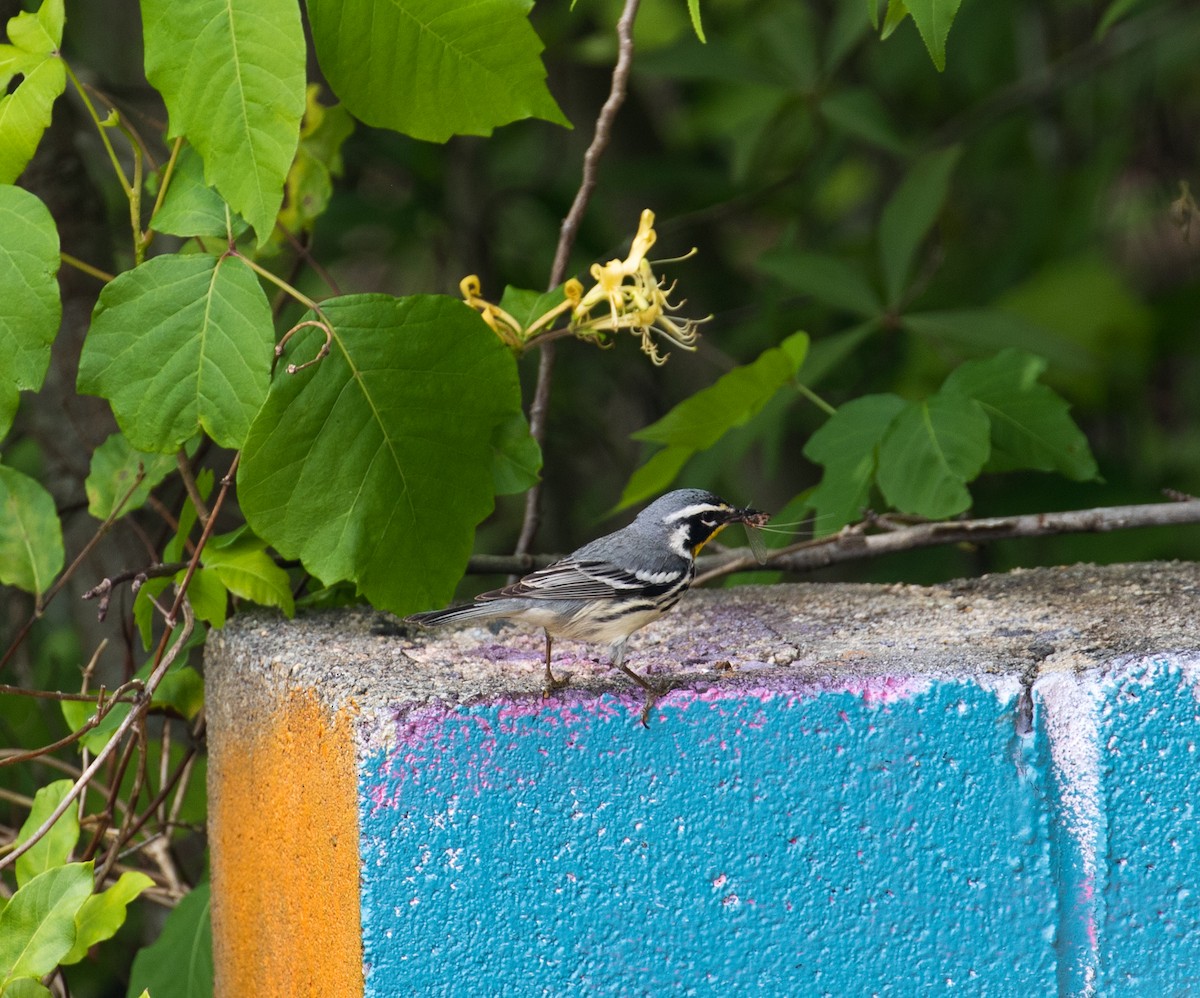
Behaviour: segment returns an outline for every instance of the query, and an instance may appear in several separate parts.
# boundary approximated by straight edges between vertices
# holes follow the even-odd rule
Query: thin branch
[[[878,521],[887,532],[869,534],[851,528],[830,536],[801,542],[772,553],[762,565],[748,552],[740,550],[699,560],[702,571],[694,582],[700,584],[740,571],[763,569],[806,572],[836,564],[935,546],[1070,534],[1106,532],[1144,527],[1200,523],[1200,500],[1190,498],[1180,501],[976,519],[931,522],[893,527],[882,517]]]
[[[613,72],[610,92],[598,115],[594,136],[584,155],[581,183],[562,226],[550,274],[549,288],[553,289],[563,282],[570,253],[597,182],[599,161],[610,140],[615,118],[626,97],[634,50],[633,29],[641,0],[627,0],[617,24],[618,56]],[[546,436],[546,421],[556,348],[552,342],[542,342],[536,385],[529,415],[530,435],[543,448]],[[527,492],[522,527],[515,549],[517,557],[528,553],[539,526],[542,483],[538,481]]]
[[[181,447],[176,454],[178,469],[186,491],[196,511],[201,524],[206,524],[209,518],[209,511],[200,493],[185,450]]]
[[[80,597],[85,600],[99,598],[98,619],[104,621],[112,594],[116,586],[124,582],[131,582],[133,594],[150,578],[169,577],[186,568],[188,562],[177,562],[153,564],[139,569],[128,569],[105,578]]]
[[[131,727],[140,720],[151,701],[153,692],[180,651],[186,646],[194,625],[194,617],[189,606],[184,606],[185,624],[176,641],[168,651],[165,647],[165,640],[169,640],[171,629],[164,631],[163,652],[146,684],[140,700],[128,713],[110,739],[76,781],[52,813],[27,840],[0,860],[0,869],[9,866],[44,837],[71,804],[88,786],[98,770],[121,743]]]

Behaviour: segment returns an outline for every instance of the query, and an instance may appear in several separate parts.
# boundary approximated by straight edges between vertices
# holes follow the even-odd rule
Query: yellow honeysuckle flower
[[[683,349],[694,350],[698,335],[698,325],[706,320],[675,318],[685,302],[672,303],[669,299],[675,288],[656,276],[646,254],[656,241],[653,212],[647,208],[642,214],[628,257],[591,266],[590,272],[595,284],[586,292],[581,282],[573,278],[563,285],[563,300],[524,328],[509,312],[481,297],[481,283],[477,275],[468,275],[459,284],[465,303],[480,312],[485,322],[509,346],[520,352],[534,340],[551,334],[562,335],[566,330],[553,331],[549,328],[560,315],[570,313],[568,329],[574,336],[590,339],[601,347],[611,345],[605,341],[605,333],[625,330],[640,336],[641,349],[655,365],[664,364],[670,354],[659,354],[655,338],[661,338]],[[592,311],[607,305],[602,314],[593,316]]]
[[[631,245],[629,256],[624,260],[613,260],[604,265],[594,264],[589,271],[596,282],[573,309],[571,327],[578,332],[594,332],[628,330],[641,336],[641,348],[655,365],[664,364],[669,354],[659,354],[654,338],[657,334],[683,349],[694,350],[701,320],[687,319],[677,320],[671,316],[685,303],[673,304],[669,298],[676,284],[667,285],[654,274],[651,263],[644,257],[657,238],[654,228],[655,213],[648,209],[642,212],[638,231]],[[607,315],[593,317],[592,310],[602,303],[608,303]]]

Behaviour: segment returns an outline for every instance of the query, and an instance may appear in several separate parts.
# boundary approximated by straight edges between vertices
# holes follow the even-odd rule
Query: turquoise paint
[[[1100,719],[1100,744],[1105,746],[1102,785],[1107,832],[1106,880],[1103,884],[1103,920],[1100,927],[1101,993],[1119,995],[1200,995],[1200,813],[1200,704],[1195,693],[1200,660],[1160,658],[1131,663],[1128,670],[1133,680],[1111,685]]]
[[[1054,994],[1060,910],[1051,869],[1050,831],[1035,737],[1018,724],[1016,681],[998,693],[972,681],[870,681],[819,688],[719,690],[700,695],[676,692],[657,709],[649,731],[637,724],[640,702],[611,695],[400,711],[388,750],[364,753],[360,763],[363,932],[367,995],[724,993],[734,988],[792,995],[913,995],[955,988],[966,994]]]

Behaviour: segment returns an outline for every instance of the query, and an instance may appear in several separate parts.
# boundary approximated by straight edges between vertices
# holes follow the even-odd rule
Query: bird
[[[544,696],[566,685],[568,679],[555,677],[550,667],[553,639],[562,638],[610,645],[610,664],[647,693],[642,719],[645,725],[652,705],[665,692],[623,663],[628,637],[674,607],[690,586],[695,574],[695,559],[700,550],[729,524],[742,523],[755,528],[765,525],[770,515],[751,508],[737,508],[709,491],[683,488],[667,493],[645,507],[629,525],[582,546],[559,561],[528,574],[509,586],[478,595],[473,603],[414,614],[405,621],[423,626],[504,620],[541,628],[545,634]]]

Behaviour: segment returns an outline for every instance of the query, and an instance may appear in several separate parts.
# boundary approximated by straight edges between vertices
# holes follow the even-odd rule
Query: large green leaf
[[[61,960],[61,964],[71,964],[82,960],[92,946],[111,938],[125,922],[127,905],[155,882],[150,877],[139,871],[125,871],[113,885],[103,892],[88,897],[75,916],[76,930],[75,941],[70,951]]]
[[[177,467],[177,460],[174,454],[152,454],[136,450],[120,432],[111,435],[93,452],[88,475],[85,482],[89,513],[98,520],[104,521],[115,512],[122,500],[126,500],[120,508],[122,514],[131,512],[144,504],[153,488]],[[133,489],[139,468],[143,470],[143,480]]]
[[[939,393],[922,402],[908,403],[893,421],[880,446],[877,482],[886,500],[898,510],[933,519],[947,518],[970,507],[971,497],[965,485],[979,474],[989,456],[989,422],[980,405],[973,400],[960,395]]]
[[[268,387],[274,335],[269,303],[253,272],[235,256],[193,255],[157,257],[119,276],[103,288],[80,360],[79,391],[108,397],[119,425],[136,449],[151,452],[171,452],[203,428],[221,446],[239,448]]]
[[[4,185],[0,189],[0,358],[0,439],[8,432],[16,410],[19,390],[36,390],[40,388],[49,365],[51,345],[58,331],[61,317],[61,303],[56,276],[60,261],[57,229],[49,211],[37,197],[20,188]],[[0,150],[5,143],[0,135]]]
[[[868,501],[877,466],[877,449],[894,419],[907,406],[904,400],[893,394],[878,394],[860,397],[844,404],[809,439],[804,448],[804,455],[825,468],[821,481],[808,497],[808,504],[815,513],[814,532],[819,535],[831,533],[858,519]]]
[[[40,874],[19,889],[0,913],[0,991],[13,980],[27,977],[39,978],[53,970],[74,944],[76,914],[93,889],[93,863],[87,862],[59,866]]]
[[[1097,479],[1098,470],[1085,436],[1070,417],[1068,403],[1050,388],[1038,381],[1047,366],[1042,358],[1012,350],[1004,350],[992,359],[965,362],[948,376],[941,389],[941,393],[956,393],[973,399],[980,404],[990,421],[992,447],[987,469],[991,471],[1022,469],[1057,471],[1077,481]]]
[[[47,589],[63,565],[64,555],[61,528],[53,498],[38,482],[11,468],[0,466],[0,583],[10,584],[35,595],[40,595]]]
[[[255,230],[260,246],[270,235],[283,198],[283,184],[298,146],[300,121],[305,107],[305,45],[297,0],[142,0],[146,76],[165,99],[170,119],[170,137],[185,135],[204,160],[206,179]]]
[[[320,65],[333,90],[355,116],[370,125],[394,129],[427,141],[442,142],[456,134],[488,135],[498,126],[526,117],[538,117],[563,125],[569,124],[547,89],[540,54],[543,47],[527,18],[530,0],[308,0],[307,9]]]
[[[285,557],[301,559],[307,569],[327,583],[351,579],[376,606],[402,613],[437,605],[449,599],[470,555],[475,526],[493,509],[493,443],[496,430],[521,409],[515,360],[477,314],[461,302],[442,296],[393,297],[375,294],[349,296],[324,302],[323,311],[332,328],[332,352],[314,365],[287,375],[285,366],[312,358],[321,334],[293,337],[246,441],[238,475],[239,498],[250,527]]]
[[[79,834],[78,812],[74,807],[68,807],[44,836],[16,860],[16,878],[19,886],[23,886],[38,875],[66,863],[78,840]],[[66,779],[53,782],[37,790],[32,808],[17,837],[17,844],[28,841],[66,797],[73,785],[73,780]]]
[[[948,192],[951,176],[961,151],[958,146],[924,154],[914,162],[882,213],[879,228],[879,250],[888,305],[896,305],[908,282],[915,253],[939,214]]]
[[[65,91],[66,77],[65,68],[59,53],[65,17],[63,0],[46,0],[36,14],[20,12],[7,23],[7,35],[11,44],[0,44],[0,88],[7,94],[0,99],[0,184],[11,184],[17,179],[33,156],[44,132],[50,123],[53,103]],[[19,75],[23,78],[14,91],[9,91],[12,80]]]
[[[137,998],[145,989],[158,998],[163,995],[172,998],[213,998],[213,966],[209,883],[198,886],[184,897],[169,915],[157,940],[137,953],[130,974],[130,982],[127,992],[128,998]]]

